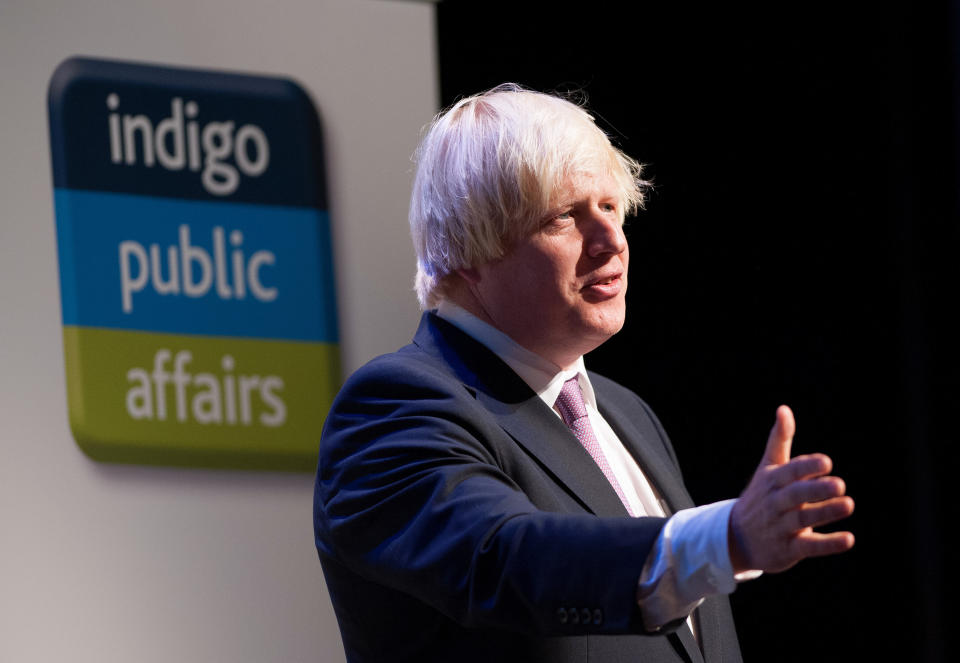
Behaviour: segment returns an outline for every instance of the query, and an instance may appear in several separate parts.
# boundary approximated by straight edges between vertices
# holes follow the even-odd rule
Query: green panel
[[[70,426],[77,443],[88,456],[101,461],[150,464],[314,471],[322,423],[340,384],[339,348],[337,344],[152,333],[72,326],[64,326],[64,334]]]

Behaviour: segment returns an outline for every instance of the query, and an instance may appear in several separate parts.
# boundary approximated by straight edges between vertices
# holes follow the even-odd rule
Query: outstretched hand
[[[753,570],[776,572],[788,569],[804,558],[834,554],[849,550],[855,543],[851,532],[816,533],[812,528],[835,522],[852,514],[854,507],[853,499],[845,495],[845,483],[839,477],[828,476],[832,468],[832,460],[824,454],[803,455],[791,459],[790,455],[795,426],[794,416],[789,407],[782,405],[777,410],[775,423],[770,433],[763,459],[748,485],[732,509],[729,524],[729,550],[734,572]]]

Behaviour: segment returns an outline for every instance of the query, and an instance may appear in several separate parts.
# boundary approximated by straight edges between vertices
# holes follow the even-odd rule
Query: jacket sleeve
[[[315,497],[315,528],[318,551],[365,579],[413,596],[464,626],[497,628],[547,635],[642,632],[636,601],[637,583],[647,556],[665,521],[657,518],[600,518],[589,513],[564,513],[539,509],[505,468],[504,456],[521,451],[465,387],[425,364],[398,360],[394,354],[362,368],[344,385],[328,416],[322,437]]]

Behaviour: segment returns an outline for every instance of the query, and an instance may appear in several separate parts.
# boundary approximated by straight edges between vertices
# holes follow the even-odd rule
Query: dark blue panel
[[[299,85],[287,79],[201,71],[71,57],[58,67],[49,86],[49,106],[55,187],[169,197],[326,208],[321,131],[316,109]]]

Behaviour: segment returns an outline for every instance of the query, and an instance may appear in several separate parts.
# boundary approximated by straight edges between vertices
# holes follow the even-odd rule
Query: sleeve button
[[[582,624],[587,625],[592,624],[592,618],[591,611],[587,608],[583,608],[579,611],[580,613],[580,620]]]
[[[592,621],[594,625],[598,626],[602,625],[603,621],[603,613],[601,609],[597,608],[593,610],[593,617]]]
[[[561,606],[557,611],[557,618],[560,624],[566,624],[568,621],[568,615],[566,610]]]

